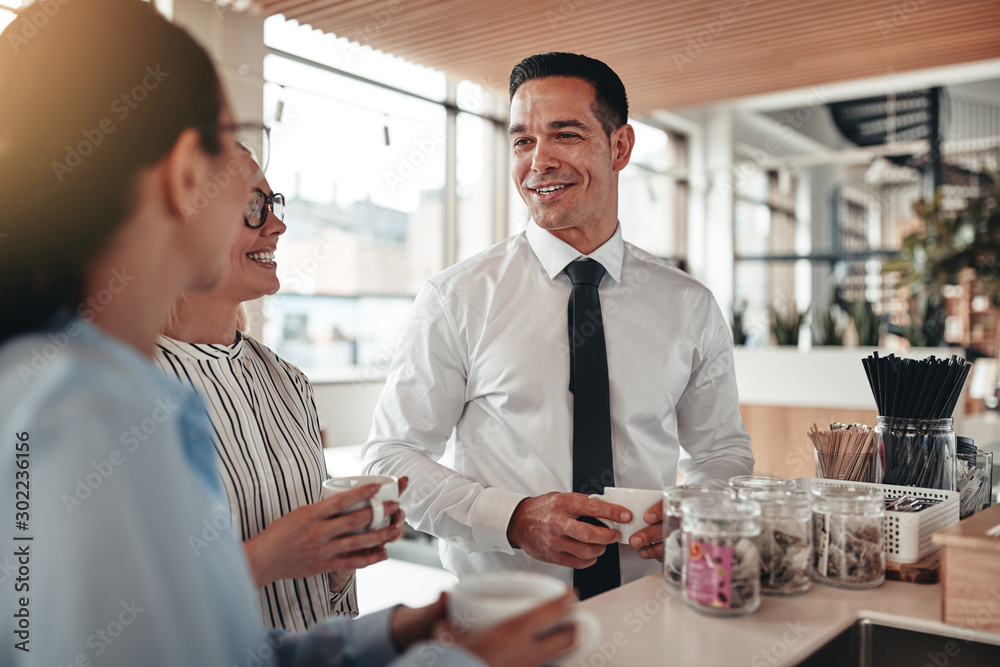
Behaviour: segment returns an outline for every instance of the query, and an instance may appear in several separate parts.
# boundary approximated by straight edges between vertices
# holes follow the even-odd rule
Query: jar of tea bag
[[[665,581],[673,588],[680,589],[684,559],[681,525],[683,501],[692,498],[702,498],[735,499],[735,494],[731,488],[698,486],[678,486],[664,490],[663,515],[663,538],[664,547],[663,570]]]
[[[829,586],[848,589],[868,589],[880,586],[885,578],[885,504],[883,492],[876,487],[836,486],[818,486],[814,491],[813,512],[813,576],[816,581]]]
[[[740,489],[786,491],[793,491],[797,490],[797,483],[793,480],[779,477],[760,475],[742,475],[729,478],[729,485],[738,493]]]
[[[992,451],[981,449],[977,449],[972,439],[965,437],[957,437],[957,454],[958,478],[957,489],[960,495],[960,519],[964,519],[990,506],[992,490],[992,477],[993,455]]]
[[[721,498],[697,497],[682,501],[682,545],[684,556],[681,591],[684,602],[699,612],[716,615],[742,615],[754,612],[760,605],[760,560],[757,542],[760,534],[761,506],[755,501],[744,501]]]
[[[738,497],[757,501],[761,507],[761,533],[759,543],[761,562],[761,590],[763,594],[778,595],[791,595],[805,593],[811,585],[812,569],[812,496],[803,492],[741,490]]]

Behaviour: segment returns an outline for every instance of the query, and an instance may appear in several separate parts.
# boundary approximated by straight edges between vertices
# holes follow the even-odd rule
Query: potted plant
[[[941,287],[958,283],[959,272],[970,269],[975,272],[980,292],[990,298],[994,305],[1000,305],[1000,177],[993,175],[989,186],[980,197],[969,198],[964,208],[957,210],[947,207],[944,195],[938,190],[930,200],[920,199],[914,205],[914,210],[924,221],[924,228],[904,238],[900,252],[886,263],[884,271],[899,273],[898,287],[910,287],[912,292],[911,307],[911,324],[903,330],[913,345],[939,345],[943,336],[945,313]]]
[[[732,330],[734,346],[740,346],[745,345],[747,338],[747,333],[744,320],[747,305],[745,300],[738,305],[734,303],[731,308],[732,318]]]
[[[848,316],[839,299],[837,287],[833,287],[828,308],[820,317],[815,335],[815,340],[818,345],[825,346],[842,346],[846,327],[843,322]]]
[[[798,337],[802,322],[808,310],[801,313],[797,311],[793,305],[787,312],[779,312],[777,309],[771,308],[771,330],[779,346],[794,346],[798,344]]]

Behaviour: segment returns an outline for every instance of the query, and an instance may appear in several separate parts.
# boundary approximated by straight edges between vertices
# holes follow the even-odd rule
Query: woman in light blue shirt
[[[570,645],[571,630],[536,636],[535,632],[565,615],[568,599],[557,600],[490,633],[459,637],[454,645],[420,644],[442,620],[442,603],[416,610],[399,607],[352,622],[330,620],[299,636],[266,633],[256,615],[247,564],[236,542],[216,474],[208,421],[198,397],[161,374],[149,361],[169,304],[184,290],[209,288],[218,281],[249,192],[234,147],[234,124],[209,57],[192,39],[139,0],[93,0],[57,5],[41,26],[37,6],[30,6],[3,32],[0,53],[0,199],[4,207],[0,262],[0,428],[6,443],[0,454],[0,476],[4,483],[0,512],[6,523],[0,611],[0,665],[110,665],[385,664],[397,658],[409,664],[480,664],[505,659],[511,664],[536,664]],[[365,511],[329,519],[331,540],[366,523]],[[374,492],[371,486],[332,498],[324,506],[331,516]]]

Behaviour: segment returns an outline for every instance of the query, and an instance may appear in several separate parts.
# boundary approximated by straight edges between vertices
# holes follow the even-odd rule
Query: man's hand
[[[631,514],[626,508],[578,493],[564,493],[552,492],[544,495],[525,499],[519,504],[512,515],[507,531],[507,537],[511,544],[539,561],[580,569],[593,565],[608,545],[617,542],[619,535],[618,531],[605,527],[596,526],[577,520],[581,515],[620,522],[631,521]]]
[[[646,511],[643,518],[650,525],[634,533],[629,539],[629,545],[638,548],[639,556],[644,559],[654,559],[663,562],[663,515],[662,502],[658,502]]]

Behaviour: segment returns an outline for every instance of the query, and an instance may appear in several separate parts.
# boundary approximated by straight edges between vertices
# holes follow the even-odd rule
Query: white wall
[[[327,383],[314,385],[315,398],[326,446],[333,447],[356,445],[363,444],[367,439],[371,426],[373,412],[383,386],[383,382],[358,382],[356,383]]]

